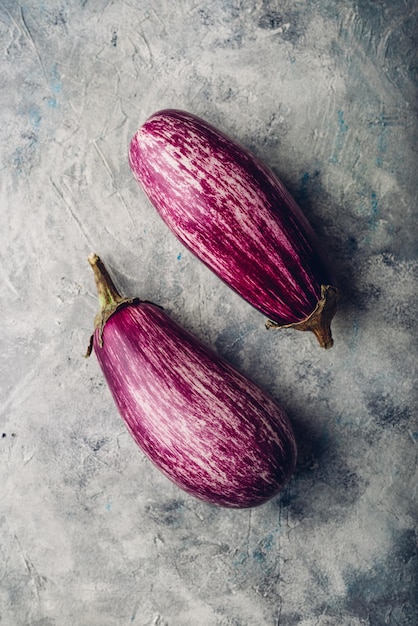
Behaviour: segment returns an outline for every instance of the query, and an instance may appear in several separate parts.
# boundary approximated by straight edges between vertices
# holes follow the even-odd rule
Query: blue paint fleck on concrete
[[[344,134],[348,131],[348,127],[346,123],[345,123],[343,111],[340,110],[337,112],[339,124],[339,129],[340,133]]]
[[[57,94],[61,92],[63,87],[62,84],[59,73],[57,65],[54,65],[51,72],[51,76],[50,83],[52,91]]]
[[[269,534],[260,542],[258,548],[253,551],[253,559],[258,563],[264,563],[267,559],[274,546],[274,539],[272,534]]]
[[[308,194],[308,187],[310,180],[310,176],[309,172],[304,172],[301,179],[300,190],[300,198],[301,200],[305,199]]]
[[[375,137],[377,154],[375,158],[375,165],[380,168],[384,166],[384,157],[387,151],[388,146],[389,142],[389,127],[391,124],[391,120],[384,113],[380,113],[378,119],[370,123],[371,131]]]
[[[62,92],[63,86],[58,69],[57,65],[55,64],[52,69],[50,74],[49,83],[50,88],[53,93],[57,95]],[[51,108],[57,108],[58,104],[57,98],[54,96],[47,100],[48,106]]]
[[[41,120],[41,115],[39,109],[36,107],[32,107],[29,111],[29,117],[31,125],[34,129],[38,130],[40,126]]]
[[[320,190],[321,186],[320,177],[321,173],[319,169],[315,169],[312,173],[306,171],[302,174],[299,187],[299,191],[296,198],[298,202],[303,205],[305,201],[309,199],[312,195],[317,194]]]
[[[349,127],[345,121],[344,114],[342,110],[338,110],[337,115],[338,125],[333,154],[331,156],[329,160],[333,163],[338,163],[339,159],[339,154],[342,150],[344,146],[345,141],[345,137],[348,131]]]
[[[377,215],[378,211],[378,205],[377,194],[374,192],[372,192],[371,195],[371,208],[372,214],[373,216]]]

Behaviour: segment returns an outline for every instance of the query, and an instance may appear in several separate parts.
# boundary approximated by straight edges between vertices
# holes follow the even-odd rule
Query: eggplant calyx
[[[328,349],[333,346],[333,340],[331,332],[331,322],[337,310],[338,291],[333,285],[321,285],[321,297],[312,313],[307,317],[301,321],[285,325],[280,325],[273,321],[269,320],[266,324],[266,328],[291,328],[302,331],[310,331],[314,333],[321,347]]]
[[[119,309],[130,304],[140,304],[139,298],[123,298],[119,293],[105,266],[97,254],[93,253],[87,258],[93,270],[97,290],[99,299],[100,310],[96,315],[94,321],[95,329],[99,329],[99,345],[103,346],[103,330],[105,325],[111,316],[115,314]],[[89,357],[92,351],[94,334],[93,332],[85,356]]]

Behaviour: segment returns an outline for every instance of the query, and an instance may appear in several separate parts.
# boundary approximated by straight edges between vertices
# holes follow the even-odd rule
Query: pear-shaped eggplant
[[[259,505],[270,499],[284,487],[294,470],[296,458],[296,443],[290,422],[284,410],[258,387],[180,326],[159,307],[149,302],[123,298],[118,293],[105,267],[97,255],[90,255],[89,261],[94,271],[101,309],[97,316],[88,355],[93,348],[119,411],[135,441],[154,464],[177,485],[194,496],[220,506],[241,508]]]
[[[291,327],[314,332],[321,346],[328,348],[333,345],[330,324],[336,309],[337,291],[315,233],[299,207],[282,184],[267,167],[236,142],[196,116],[180,110],[164,110],[154,114],[142,125],[131,140],[129,154],[130,165],[137,180],[161,217],[182,243],[233,289],[260,311],[269,317],[268,327]]]

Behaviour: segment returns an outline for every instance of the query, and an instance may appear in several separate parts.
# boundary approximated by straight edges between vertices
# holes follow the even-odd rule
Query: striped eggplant
[[[328,348],[333,344],[330,325],[336,310],[337,292],[314,231],[299,207],[273,173],[239,144],[196,116],[177,110],[164,110],[154,114],[141,126],[131,140],[129,152],[130,165],[137,180],[162,218],[183,244],[232,288],[270,319],[266,327],[290,327],[314,332],[321,346]]]
[[[290,422],[284,411],[254,384],[177,324],[159,307],[146,301],[122,298],[117,291],[105,267],[97,255],[90,255],[89,260],[94,272],[101,308],[95,319],[95,328],[87,354],[94,350],[120,413],[134,439],[146,455],[167,477],[190,494],[211,503],[227,507],[244,508],[262,504],[279,492],[291,476],[296,463],[296,443]]]

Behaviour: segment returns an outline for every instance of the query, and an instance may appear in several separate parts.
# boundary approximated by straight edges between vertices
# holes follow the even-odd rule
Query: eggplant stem
[[[314,333],[321,347],[327,349],[331,348],[333,344],[333,340],[331,332],[331,322],[336,312],[337,307],[338,293],[337,289],[330,285],[321,285],[321,297],[312,313],[302,321],[290,324],[282,325],[270,320],[266,324],[266,328],[291,328],[302,331],[310,331]]]
[[[123,298],[119,293],[110,275],[105,266],[97,254],[93,253],[89,255],[88,260],[93,270],[99,299],[100,310],[95,317],[94,323],[95,329],[99,329],[99,345],[103,346],[103,330],[106,323],[113,314],[122,307],[132,303],[136,304],[140,302],[138,298]],[[93,344],[92,337],[85,356],[90,356]]]
[[[114,305],[120,302],[122,298],[115,286],[105,266],[97,254],[93,253],[87,258],[93,270],[101,309],[105,309]]]

